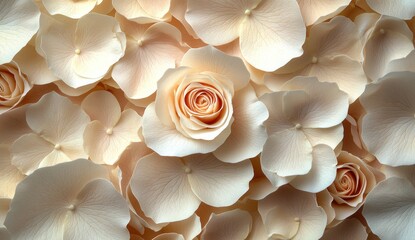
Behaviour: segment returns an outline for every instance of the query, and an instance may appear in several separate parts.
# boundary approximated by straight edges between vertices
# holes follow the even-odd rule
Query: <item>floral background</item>
[[[105,239],[201,240],[324,239],[363,240],[367,239],[406,240],[415,239],[415,61],[414,30],[415,2],[401,0],[84,0],[0,0],[0,239],[78,240]]]

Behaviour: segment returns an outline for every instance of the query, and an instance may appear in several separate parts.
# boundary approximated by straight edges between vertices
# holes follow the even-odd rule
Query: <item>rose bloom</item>
[[[356,212],[363,204],[367,195],[375,186],[377,181],[374,172],[375,170],[359,158],[349,153],[342,151],[338,157],[337,174],[334,182],[327,189],[333,199],[331,205],[334,210],[335,214],[333,223],[335,224],[345,219]]]
[[[158,83],[157,92],[155,103],[148,105],[143,117],[143,134],[146,144],[160,155],[167,156],[184,156],[192,154],[213,152],[216,157],[225,162],[238,162],[259,154],[266,139],[266,133],[263,123],[268,117],[268,113],[264,104],[258,100],[253,88],[249,84],[249,75],[241,59],[227,55],[212,47],[208,46],[203,48],[193,49],[187,52],[182,59],[181,66],[175,69],[168,70]]]
[[[0,65],[0,114],[1,114],[13,108],[21,101],[23,97],[29,90],[30,86],[26,79],[26,75],[22,74],[17,63],[11,62],[6,64]]]

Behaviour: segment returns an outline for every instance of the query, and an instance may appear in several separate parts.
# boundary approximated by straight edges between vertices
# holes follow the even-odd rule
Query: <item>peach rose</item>
[[[19,66],[15,62],[11,62],[6,64],[0,65],[0,114],[1,114],[15,107],[22,99],[25,94],[29,91],[30,87],[25,75],[21,73]]]
[[[175,69],[168,70],[158,82],[158,89],[155,103],[148,105],[143,117],[143,135],[148,146],[159,154],[165,156],[184,156],[192,154],[213,152],[216,157],[225,162],[238,162],[257,155],[261,151],[266,138],[266,134],[263,123],[268,117],[268,113],[264,104],[258,100],[253,89],[249,84],[249,75],[241,59],[227,55],[212,47],[208,46],[200,49],[193,49],[187,52],[182,59],[181,66]]]
[[[335,213],[334,220],[343,220],[357,211],[363,204],[367,195],[376,185],[376,178],[370,166],[366,164],[363,160],[349,153],[342,151],[338,157],[337,174],[335,180],[332,185],[327,188],[328,191],[333,198],[331,205]]]

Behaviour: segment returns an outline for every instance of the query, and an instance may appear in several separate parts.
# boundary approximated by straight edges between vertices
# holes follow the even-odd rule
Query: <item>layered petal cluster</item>
[[[333,149],[341,142],[343,135],[342,121],[346,118],[348,107],[348,95],[338,89],[337,85],[333,83],[323,83],[314,78],[306,78],[298,77],[289,81],[282,87],[283,91],[267,94],[261,97],[269,111],[270,117],[265,123],[268,131],[268,138],[261,154],[261,166],[264,173],[272,183],[276,187],[289,183],[300,190],[311,192],[319,192],[329,186],[335,178],[337,161]]]
[[[156,91],[157,87],[157,82],[163,75],[166,70],[175,67],[177,62],[179,62],[184,53],[185,48],[181,46],[182,42],[180,31],[170,24],[162,22],[151,25],[143,25],[132,22],[117,14],[117,18],[120,22],[122,30],[127,34],[127,44],[125,54],[113,67],[112,76],[117,83],[129,98],[136,99],[142,99],[148,97]]]
[[[76,20],[65,19],[61,21],[47,17],[42,18],[44,25],[37,40],[39,47],[38,52],[46,59],[47,63],[53,74],[62,80],[71,87],[77,88],[94,83],[103,78],[107,73],[111,66],[121,58],[124,54],[126,43],[126,38],[118,23],[113,17],[94,13],[90,13]]]
[[[151,1],[145,0],[113,0],[112,2],[114,7],[116,11],[125,17],[130,20],[138,23],[143,24],[161,21],[168,21],[171,17],[170,12],[171,4],[171,0],[155,0]]]
[[[85,131],[83,135],[85,152],[88,154],[91,160],[97,163],[111,165],[118,161],[121,155],[132,142],[138,142],[142,140],[139,137],[139,130],[141,127],[141,117],[133,109],[127,109],[121,112],[121,109],[116,97],[107,91],[95,91],[87,96],[83,101],[81,105],[83,109],[90,117],[92,121],[85,127]]]
[[[415,73],[409,72],[397,72],[388,74],[377,83],[369,85],[360,100],[366,112],[361,121],[361,134],[365,147],[383,164],[392,166],[409,165],[415,164],[415,150],[414,146],[415,140],[415,97],[412,90],[415,89]]]
[[[19,184],[14,197],[10,205],[10,211],[6,217],[5,224],[13,239],[63,239],[129,239],[129,234],[126,226],[131,218],[126,202],[107,179],[108,174],[106,169],[87,160],[81,159],[75,161],[59,164],[55,166],[38,169]]]
[[[24,0],[4,1],[4,0],[0,2],[0,53],[1,51],[0,60],[0,64],[9,63],[14,57],[29,41],[39,28],[39,24],[40,12],[36,5],[31,1]]]
[[[406,57],[410,52],[414,50],[413,38],[413,34],[405,21],[393,17],[385,16],[381,16],[369,30],[370,33],[365,43],[363,51],[364,57],[363,67],[367,76],[372,82],[376,82],[386,74],[388,73],[388,64],[394,60]]]
[[[295,240],[304,239],[318,239],[323,235],[327,220],[325,212],[322,207],[318,206],[315,194],[299,191],[289,186],[284,186],[258,203],[258,210],[265,227],[269,239],[291,239]]]
[[[216,45],[223,45],[239,39],[240,50],[244,59],[255,68],[266,71],[273,71],[282,66],[295,57],[300,56],[303,52],[301,47],[305,41],[306,31],[299,7],[296,0],[256,0],[252,1],[240,0],[216,0],[212,1],[200,0],[188,0],[188,7],[185,18],[192,27],[197,35],[207,44]]]
[[[252,87],[248,84],[249,74],[240,59],[229,56],[212,47],[208,46],[203,48],[190,50],[184,55],[179,68],[168,70],[157,84],[158,89],[155,102],[147,107],[143,116],[143,134],[146,144],[160,155],[167,156],[184,156],[197,153],[206,153],[213,152],[216,157],[226,162],[238,162],[257,155],[261,150],[266,138],[266,134],[263,122],[269,117],[265,105],[258,100]]]
[[[21,71],[18,65],[14,61],[6,64],[0,65],[0,114],[1,114],[13,108],[19,104],[23,98],[31,88],[31,86],[25,76]]]
[[[177,221],[185,219],[191,216],[196,210],[202,202],[215,207],[220,207],[229,206],[235,203],[249,188],[249,182],[253,176],[252,164],[248,161],[233,164],[220,162],[216,157],[211,154],[201,155],[193,155],[181,158],[175,157],[163,157],[154,153],[140,159],[137,164],[130,183],[132,193],[137,199],[145,215],[153,219],[155,223],[159,223]]]
[[[60,14],[71,18],[77,19],[89,13],[96,5],[100,4],[103,0],[84,0],[80,1],[68,0],[41,0],[46,10],[52,15]]]
[[[342,91],[348,93],[350,102],[354,102],[363,92],[367,83],[367,79],[361,63],[362,57],[362,46],[358,27],[348,18],[340,16],[333,18],[330,22],[326,22],[315,25],[310,29],[309,37],[304,45],[304,53],[301,57],[293,59],[287,64],[273,73],[267,73],[264,77],[265,85],[273,91],[277,91],[281,89],[282,84],[296,76],[308,76],[317,77],[319,81],[336,83]]]
[[[56,164],[73,160],[80,158],[85,158],[88,156],[85,152],[83,146],[83,134],[86,127],[90,120],[87,114],[82,110],[80,106],[74,104],[68,99],[53,92],[44,95],[38,102],[27,107],[26,114],[26,121],[32,132],[24,135],[19,138],[13,143],[11,151],[13,164],[26,175],[30,174],[38,168],[55,165]]]

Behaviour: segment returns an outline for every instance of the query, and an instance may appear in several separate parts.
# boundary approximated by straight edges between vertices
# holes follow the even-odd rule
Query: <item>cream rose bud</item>
[[[359,158],[349,153],[342,151],[338,157],[337,174],[334,182],[327,189],[333,199],[331,206],[335,212],[335,222],[343,220],[357,211],[363,204],[367,195],[376,185],[376,179],[371,167]]]
[[[238,162],[257,155],[261,150],[266,138],[266,134],[263,123],[268,117],[268,113],[264,104],[258,100],[253,89],[249,84],[249,73],[246,69],[241,59],[227,55],[210,46],[189,50],[184,56],[178,68],[168,70],[158,82],[156,101],[148,106],[143,117],[143,135],[148,146],[159,154],[165,156],[184,156],[192,154],[212,152],[219,159],[225,162]]]
[[[29,91],[30,87],[25,75],[21,73],[18,64],[11,62],[6,64],[0,65],[0,114],[1,114],[13,108],[21,101],[25,94]]]

